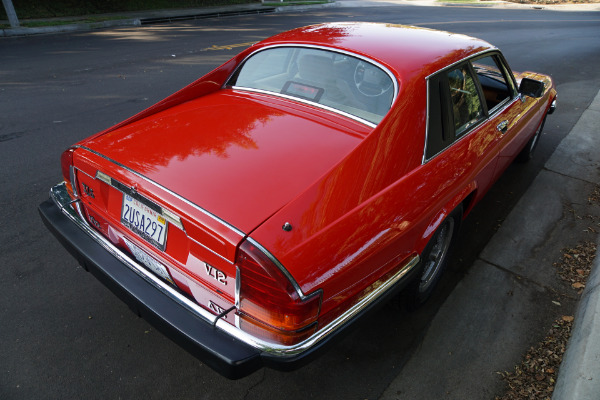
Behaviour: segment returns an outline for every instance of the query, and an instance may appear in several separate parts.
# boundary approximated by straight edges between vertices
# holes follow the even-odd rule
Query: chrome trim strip
[[[111,186],[112,186],[112,178],[99,170],[97,170],[95,178]]]
[[[554,113],[557,107],[557,95],[552,102],[547,113],[550,114]]]
[[[309,338],[298,344],[289,346],[272,343],[259,339],[241,330],[238,323],[234,326],[227,322],[222,317],[226,314],[215,316],[180,293],[175,289],[140,265],[87,224],[70,205],[71,200],[64,182],[53,187],[50,191],[50,196],[62,212],[78,227],[112,255],[154,287],[176,302],[196,316],[215,326],[223,331],[257,349],[278,357],[292,356],[307,350],[321,341],[341,327],[388,291],[419,263],[419,256],[415,255],[397,272],[388,280],[366,295],[356,304],[344,313],[321,329]],[[236,303],[240,300],[236,294]],[[235,312],[235,307],[229,310]],[[236,312],[235,316],[236,322],[238,316]],[[255,241],[253,244],[260,246]]]
[[[241,274],[238,266],[236,264],[236,270],[235,291],[235,308],[239,308],[240,304],[240,300],[241,280]],[[240,326],[237,323],[236,326]]]
[[[314,346],[348,322],[389,290],[420,262],[419,256],[415,255],[395,274],[389,279],[364,297],[356,304],[344,313],[321,329],[309,338],[302,342],[295,345],[287,346],[265,342],[237,329],[223,320],[218,320],[216,326],[246,342],[253,346],[273,355],[282,357],[295,355],[307,350]]]
[[[300,287],[296,281],[293,277],[277,259],[267,250],[260,244],[256,241],[250,237],[247,237],[246,240],[259,249],[264,255],[268,257],[271,261],[284,275],[290,282],[294,288],[299,297],[304,301],[318,293],[313,293],[310,295],[305,295]]]
[[[268,49],[284,47],[301,48],[308,48],[317,49],[350,56],[364,61],[376,66],[385,72],[390,78],[393,84],[394,90],[393,97],[390,103],[390,110],[398,96],[399,88],[399,84],[395,75],[384,65],[370,58],[349,51],[320,45],[302,44],[279,44],[262,47],[247,55],[238,65],[231,75],[225,81],[227,85],[231,78],[236,75],[238,71],[248,59],[257,53]],[[377,124],[337,109],[326,106],[293,96],[289,96],[274,92],[236,86],[232,86],[233,88],[269,94],[316,106],[345,116],[372,127],[376,127]],[[387,117],[387,112],[382,118]]]
[[[216,252],[212,249],[208,247],[204,244],[189,236],[182,223],[180,217],[171,211],[163,207],[162,205],[156,204],[161,210],[161,215],[167,220],[183,231],[188,239],[192,241],[206,250],[217,256],[229,264],[233,266],[233,262],[226,258],[222,255]],[[102,181],[124,194],[129,194],[122,190],[121,186],[125,187],[126,186],[115,179],[104,173],[98,170],[97,170],[95,179]],[[119,184],[115,184],[116,181]],[[79,170],[77,171],[84,172]]]
[[[425,138],[423,152],[421,165],[423,165],[429,160],[426,158],[427,152],[427,148],[429,133],[430,110],[430,81],[429,76],[426,79],[426,113]],[[432,158],[436,156],[430,157]],[[441,104],[441,99],[440,102]]]
[[[230,260],[226,258],[212,249],[208,247],[204,244],[189,236],[188,237],[186,232],[186,235],[187,238],[211,253],[220,258],[224,261],[231,265],[235,264]]]
[[[194,203],[178,194],[165,187],[134,170],[102,154],[85,146],[79,145],[74,146],[74,148],[79,148],[85,150],[110,162],[120,167],[146,181],[158,187],[194,208],[210,218],[226,227],[240,236],[244,237],[246,235],[242,231],[223,220]]]
[[[89,226],[68,204],[71,199],[67,192],[65,182],[53,187],[50,191],[50,196],[54,202],[67,217],[78,227],[112,255],[157,289],[176,301],[182,306],[213,325],[217,317],[212,314],[179,293],[165,282],[153,274],[149,272],[135,261],[120,250],[100,234]]]
[[[512,100],[513,99],[507,98],[503,100],[491,109],[488,110],[488,119],[494,114],[498,113],[504,110]]]
[[[69,175],[70,181],[74,195],[77,197],[79,197],[77,186],[75,171],[75,169],[73,165],[70,165],[69,168]]]
[[[354,115],[329,106],[314,102],[304,99],[280,93],[259,89],[250,88],[239,86],[232,86],[232,89],[271,95],[277,97],[284,98],[290,100],[317,107],[334,113],[339,114],[368,126],[374,128],[378,125]]]
[[[457,61],[438,70],[425,77],[426,80],[429,80],[429,78],[445,70],[450,69],[455,66],[464,62],[471,59],[477,58],[487,53],[496,53],[501,55],[499,49],[495,47],[492,47],[477,53],[472,54]]]
[[[181,221],[181,218],[175,213],[161,206],[162,212],[162,216],[171,223],[180,229],[185,232],[185,230]]]

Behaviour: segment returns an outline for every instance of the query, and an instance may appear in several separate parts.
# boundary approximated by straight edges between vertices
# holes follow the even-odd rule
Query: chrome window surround
[[[246,240],[259,249],[284,275],[291,283],[301,300],[305,301],[313,297],[322,293],[322,290],[317,290],[309,295],[305,295],[296,281],[283,265],[267,250],[261,245],[249,236],[244,240]],[[236,293],[236,298],[239,298],[239,293]]]
[[[235,308],[219,315],[214,315],[180,293],[170,285],[153,274],[115,246],[107,239],[89,225],[73,207],[72,201],[66,189],[66,184],[63,182],[50,189],[50,196],[64,215],[108,252],[155,288],[186,309],[196,316],[204,320],[208,323],[251,346],[272,355],[280,357],[291,356],[304,352],[326,338],[347,323],[354,317],[387,292],[418,264],[419,256],[414,254],[392,277],[367,294],[348,310],[307,339],[297,344],[288,346],[268,342],[257,338],[226,322],[223,317],[233,311],[236,317]]]
[[[380,63],[367,57],[344,50],[317,45],[303,44],[278,44],[263,47],[253,52],[244,58],[233,72],[227,79],[225,85],[235,76],[249,58],[258,53],[270,49],[275,48],[288,47],[317,49],[349,56],[362,60],[376,66],[385,72],[390,78],[393,84],[394,93],[390,105],[390,110],[398,95],[399,86],[395,75],[386,67]],[[308,100],[292,96],[270,91],[239,86],[231,86],[233,89],[272,95],[283,98],[318,107],[344,116],[359,122],[373,128],[377,126],[377,124],[341,110]]]
[[[290,100],[296,101],[305,104],[315,106],[322,109],[339,114],[359,122],[372,128],[374,128],[378,125],[351,114],[332,107],[300,98],[280,93],[273,92],[265,90],[243,87],[236,86],[232,86],[232,89],[245,91],[250,92],[272,95]]]
[[[498,113],[501,112],[519,99],[518,95],[507,100],[488,111],[486,116],[477,123],[470,127],[468,131],[460,136],[451,144],[434,155],[428,158],[426,157],[427,151],[427,145],[429,133],[429,120],[430,112],[429,108],[430,86],[429,87],[431,77],[447,70],[451,69],[457,65],[467,61],[471,62],[473,60],[489,54],[499,56],[513,85],[509,85],[513,91],[516,86],[516,81],[512,72],[506,61],[498,48],[493,48],[471,55],[453,63],[431,74],[426,77],[427,102],[426,121],[426,126],[425,141],[422,160],[422,166],[450,148],[472,133],[479,126],[488,121]]]

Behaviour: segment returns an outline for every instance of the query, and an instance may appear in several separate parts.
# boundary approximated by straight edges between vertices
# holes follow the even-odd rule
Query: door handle
[[[497,125],[497,130],[503,134],[505,134],[508,128],[508,120],[505,120],[503,121]]]

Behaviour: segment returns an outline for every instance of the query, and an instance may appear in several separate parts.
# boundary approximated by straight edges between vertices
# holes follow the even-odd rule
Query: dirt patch
[[[570,315],[564,315],[556,320],[547,334],[544,340],[539,343],[537,347],[530,348],[521,364],[516,366],[513,372],[497,372],[507,384],[507,390],[503,396],[494,398],[497,400],[550,400],[553,392],[561,362],[571,333],[574,317]],[[554,263],[560,278],[567,282],[578,295],[582,294],[596,254],[596,244],[592,242],[585,242],[572,248],[563,248],[561,261]]]
[[[585,284],[591,271],[592,263],[596,255],[597,247],[595,243],[591,242],[585,242],[573,248],[567,249],[563,249],[563,253],[562,260],[554,264],[557,269],[559,275],[564,281],[568,282],[573,289],[576,290],[580,296],[585,288]]]
[[[509,387],[503,396],[494,398],[498,400],[550,400],[553,392],[559,369],[571,331],[573,320],[573,316],[564,316],[556,320],[546,337],[536,348],[532,347],[527,353],[523,362],[515,368],[513,372],[498,372]]]

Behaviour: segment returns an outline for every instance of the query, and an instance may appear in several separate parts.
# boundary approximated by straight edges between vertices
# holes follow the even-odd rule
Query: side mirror
[[[544,82],[539,81],[527,78],[522,78],[519,88],[519,92],[524,95],[535,98],[539,98],[543,95],[545,87]]]

